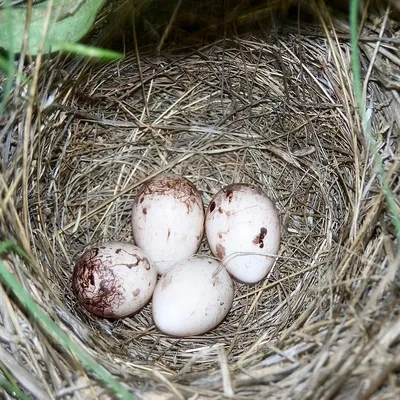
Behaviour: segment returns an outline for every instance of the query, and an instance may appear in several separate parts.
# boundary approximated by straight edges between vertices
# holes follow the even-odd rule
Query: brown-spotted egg
[[[247,184],[232,184],[219,191],[213,198],[209,205],[206,215],[205,229],[208,243],[213,254],[224,264],[231,275],[244,283],[252,284],[264,279],[270,270],[276,258],[280,243],[280,223],[277,211],[273,202],[264,193],[261,189]]]
[[[200,193],[191,182],[179,175],[167,173],[159,175],[142,185],[138,192],[132,207],[132,221],[134,242],[146,252],[156,267],[158,273],[163,274],[175,263],[185,259],[196,253],[202,239],[204,231],[204,208]]]
[[[122,318],[135,313],[148,303],[153,293],[157,278],[157,273],[155,268],[142,250],[133,244],[121,242],[108,242],[87,249],[79,259],[75,266],[72,281],[73,290],[80,304],[89,312],[99,317],[112,318]]]

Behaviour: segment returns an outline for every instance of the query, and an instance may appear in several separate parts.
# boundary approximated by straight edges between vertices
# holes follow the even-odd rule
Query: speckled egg
[[[232,280],[223,265],[212,258],[201,256],[194,256],[172,266],[158,281],[153,295],[152,306],[153,318],[156,325],[161,331],[172,336],[184,337],[203,334],[217,326],[225,317],[231,308],[234,294],[234,288]]]
[[[139,189],[132,208],[132,218],[133,236],[136,244],[143,249],[153,262],[159,274],[165,273],[170,266],[195,254],[201,242],[204,231],[204,209],[200,193],[191,182],[181,176],[173,174],[162,174],[150,180]]]
[[[157,279],[157,273],[155,268],[142,250],[133,244],[121,242],[107,242],[86,250],[76,263],[72,280],[73,290],[80,304],[88,311],[96,316],[108,318],[121,318],[134,314],[149,302],[153,293]]]
[[[231,275],[244,283],[252,284],[264,279],[270,270],[276,258],[280,243],[280,223],[277,211],[273,202],[260,188],[245,184],[232,184],[219,191],[213,198],[208,207],[205,225],[207,240],[212,253],[224,264]]]

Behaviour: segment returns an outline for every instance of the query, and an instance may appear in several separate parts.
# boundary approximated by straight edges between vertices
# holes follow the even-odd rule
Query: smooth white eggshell
[[[153,295],[152,306],[153,318],[157,327],[166,334],[179,337],[184,337],[203,334],[217,326],[227,315],[232,305],[234,293],[233,282],[223,265],[212,258],[194,256],[189,259],[180,262],[171,267],[158,281]]]
[[[74,293],[81,304],[88,311],[96,316],[110,318],[122,318],[137,312],[150,300],[157,281],[157,273],[155,268],[142,250],[133,244],[121,242],[107,242],[86,250],[76,263],[72,280]]]
[[[252,284],[264,279],[270,270],[276,258],[280,242],[280,223],[277,211],[273,202],[259,188],[244,184],[233,184],[224,188],[217,193],[211,201],[207,211],[205,225],[207,240],[212,253],[224,264],[231,275],[244,283]]]
[[[139,190],[134,202],[132,210],[132,218],[133,236],[136,244],[146,252],[156,267],[159,274],[165,273],[170,266],[195,254],[201,242],[204,231],[204,208],[200,194],[193,184],[183,177],[175,174],[162,174],[144,184]]]

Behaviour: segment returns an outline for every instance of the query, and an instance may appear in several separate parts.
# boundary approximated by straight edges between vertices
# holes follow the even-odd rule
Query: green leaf
[[[55,52],[60,50],[63,42],[73,43],[81,39],[90,29],[95,21],[96,15],[100,8],[103,4],[104,0],[54,0],[52,9],[50,15],[47,34],[43,49],[44,53]],[[26,5],[22,6],[12,7],[7,6],[0,9],[0,47],[15,53],[20,53],[23,44],[27,11]],[[44,28],[48,13],[49,1],[37,3],[32,6],[32,10],[30,24],[28,30],[29,31],[28,54],[35,55],[40,51]],[[10,20],[12,24],[12,30],[6,28],[10,25]]]

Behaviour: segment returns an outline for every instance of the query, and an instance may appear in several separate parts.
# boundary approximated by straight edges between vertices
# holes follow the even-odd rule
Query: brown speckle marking
[[[212,201],[210,205],[210,212],[213,212],[216,206],[216,205],[215,201]]]
[[[75,267],[73,277],[73,290],[79,301],[89,312],[101,317],[113,317],[114,311],[124,300],[123,282],[115,274],[112,268],[110,268],[99,258],[99,248],[92,248],[84,253],[78,261]],[[94,275],[98,281],[98,285],[95,285]]]
[[[132,294],[135,298],[136,297],[140,294],[140,289],[138,288],[136,289],[132,292]]]
[[[139,262],[144,262],[145,264],[149,264],[149,262],[147,258],[145,257],[142,258],[138,257],[138,255],[134,253],[131,253],[123,249],[118,249],[114,252],[117,254],[121,253],[123,251],[134,259],[135,261],[131,263],[127,263],[121,264],[119,265],[123,265],[130,269],[139,265],[141,263]],[[146,269],[148,269],[151,267],[147,268],[146,266]]]
[[[222,236],[222,233],[220,232],[219,231],[218,236],[221,240]]]
[[[139,203],[143,201],[144,197],[154,198],[160,196],[172,196],[177,200],[181,202],[186,206],[188,215],[196,204],[198,206],[202,205],[200,194],[194,185],[189,181],[187,179],[175,174],[167,173],[168,174],[163,174],[156,177],[143,184],[138,193]]]
[[[147,209],[145,206],[142,210],[142,212],[145,216],[147,213]]]
[[[169,239],[171,232],[170,228],[168,228],[167,241]]]
[[[220,260],[222,261],[225,257],[226,253],[226,250],[224,246],[219,243],[219,244],[216,245],[216,257]]]
[[[222,208],[220,207],[219,206],[218,212],[222,214],[223,212]]]
[[[267,234],[267,228],[263,227],[261,228],[260,229],[260,233],[256,235],[257,236],[253,239],[252,243],[259,246],[261,248],[265,247],[264,246],[264,240]]]
[[[229,203],[231,203],[233,196],[233,191],[232,189],[228,189],[226,192],[226,196],[228,199]]]

